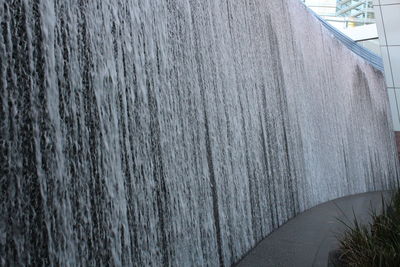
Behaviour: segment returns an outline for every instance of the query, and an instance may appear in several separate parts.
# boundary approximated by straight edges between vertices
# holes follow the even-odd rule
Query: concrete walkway
[[[236,266],[247,267],[272,266],[270,267],[290,266],[301,267],[322,266],[326,267],[328,262],[328,253],[339,246],[335,236],[345,228],[337,219],[338,217],[346,222],[353,221],[353,209],[357,218],[364,222],[368,222],[371,209],[371,204],[374,209],[381,210],[381,196],[389,197],[390,193],[386,191],[384,192],[375,192],[359,194],[341,198],[321,204],[300,214],[283,225],[263,240],[244,257]]]

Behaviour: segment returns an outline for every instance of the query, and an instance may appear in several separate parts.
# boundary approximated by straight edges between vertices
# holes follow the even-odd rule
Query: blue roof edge
[[[363,47],[330,24],[312,10],[307,7],[311,14],[312,14],[321,22],[323,26],[327,29],[343,44],[349,49],[362,58],[368,62],[377,69],[384,72],[383,62],[381,57],[367,49]]]

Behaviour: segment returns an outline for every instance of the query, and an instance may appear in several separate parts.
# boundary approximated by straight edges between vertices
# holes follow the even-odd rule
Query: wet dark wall
[[[228,266],[238,260],[258,241],[297,213],[330,199],[361,192],[386,189],[395,184],[398,177],[398,167],[383,75],[344,47],[296,0],[254,0],[234,1],[212,0],[157,0],[153,1],[101,0],[0,0],[0,265],[8,266]]]

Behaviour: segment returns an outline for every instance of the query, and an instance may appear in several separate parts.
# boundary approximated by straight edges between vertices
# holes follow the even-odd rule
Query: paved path
[[[279,228],[263,240],[242,259],[237,265],[239,267],[254,267],[269,266],[273,267],[288,266],[303,267],[322,266],[326,267],[328,260],[328,253],[337,247],[337,241],[335,237],[345,227],[336,219],[339,218],[347,222],[353,219],[353,209],[357,217],[362,221],[368,221],[371,205],[376,209],[381,209],[381,197],[383,193],[388,198],[389,192],[375,192],[359,194],[341,198],[321,204],[300,214]]]

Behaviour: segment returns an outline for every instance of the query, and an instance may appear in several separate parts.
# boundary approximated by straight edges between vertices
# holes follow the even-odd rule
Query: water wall
[[[228,266],[237,261],[260,240],[297,213],[330,199],[355,193],[389,188],[397,181],[398,168],[383,74],[343,46],[296,0],[89,0],[0,0],[0,265],[8,266]]]

